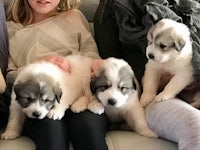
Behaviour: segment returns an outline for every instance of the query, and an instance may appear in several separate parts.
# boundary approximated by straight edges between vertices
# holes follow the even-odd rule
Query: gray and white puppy
[[[128,63],[121,59],[113,58],[107,58],[100,63],[96,63],[99,65],[93,65],[96,66],[92,68],[93,72],[93,76],[91,82],[91,91],[104,106],[104,110],[108,117],[111,122],[119,122],[124,121],[128,126],[131,130],[135,131],[141,135],[149,137],[157,137],[155,133],[148,128],[145,118],[144,110],[142,106],[140,105],[139,100],[140,87],[132,69],[128,64]]]
[[[194,70],[191,62],[193,53],[191,40],[190,39],[190,33],[188,27],[182,23],[177,22],[170,19],[163,19],[151,27],[147,35],[148,43],[146,50],[146,55],[148,59],[143,79],[143,92],[140,99],[141,104],[145,107],[149,103],[154,100],[154,101],[158,102],[169,99],[173,98],[178,94],[185,88],[194,81]],[[166,78],[168,80],[164,85]],[[199,103],[200,101],[195,102]]]
[[[7,126],[5,132],[1,136],[2,139],[13,139],[19,136],[23,127],[23,124],[26,116],[31,118],[42,119],[46,116],[51,119],[58,120],[62,119],[64,115],[66,110],[70,108],[74,112],[78,113],[87,109],[89,103],[93,106],[91,109],[93,113],[100,114],[104,112],[104,108],[101,103],[99,103],[95,96],[93,96],[90,90],[90,67],[93,59],[84,56],[78,55],[71,55],[63,58],[68,65],[69,71],[63,70],[56,65],[52,63],[44,61],[38,61],[34,63],[28,65],[23,68],[19,73],[14,83],[11,96],[10,114]]]
[[[28,118],[42,119],[47,116],[48,113],[53,109],[55,104],[60,102],[62,94],[62,90],[60,84],[59,78],[64,74],[58,67],[50,63],[46,62],[36,62],[25,67],[20,71],[13,85],[11,95],[11,103],[9,109],[10,113],[8,123],[5,132],[1,136],[2,139],[12,139],[20,136],[21,131],[23,127],[24,121],[26,116],[30,117]]]
[[[32,75],[28,76],[27,77],[24,81],[19,81],[14,85],[13,89],[16,96],[16,101],[22,108],[23,112],[30,118],[43,119],[52,108],[53,108],[56,100],[59,104],[62,93],[62,91],[58,82],[57,82],[51,77],[45,74],[39,74],[36,76]]]

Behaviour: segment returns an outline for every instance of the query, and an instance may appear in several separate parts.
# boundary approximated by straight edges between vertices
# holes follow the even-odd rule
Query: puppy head
[[[113,58],[108,58],[104,60],[101,60],[104,62],[100,63],[97,63],[100,65],[96,68],[93,68],[94,71],[92,79],[90,85],[92,93],[97,97],[99,101],[101,101],[103,105],[107,106],[120,107],[124,105],[129,99],[132,94],[136,94],[137,97],[138,95],[139,89],[139,85],[130,66],[129,67],[128,63],[121,59]]]
[[[23,112],[25,112],[27,116],[31,118],[42,119],[46,116],[49,111],[53,108],[56,101],[59,102],[62,94],[62,91],[57,83],[50,77],[44,74],[40,74],[40,75],[33,76],[31,75],[24,80],[25,79],[20,79],[15,85],[14,83],[13,91],[15,94],[16,98],[15,98],[22,108]]]
[[[187,51],[186,45],[190,43],[190,33],[188,27],[185,25],[169,19],[162,19],[157,23],[153,26],[150,29],[147,35],[148,45],[146,49],[146,54],[147,58],[160,63],[164,63],[169,61],[175,58],[183,53],[183,54],[188,52]]]

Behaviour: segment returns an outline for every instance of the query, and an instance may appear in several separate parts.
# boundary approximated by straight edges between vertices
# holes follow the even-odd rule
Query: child
[[[12,0],[7,12],[7,20],[10,48],[10,57],[8,67],[8,72],[6,78],[8,83],[12,85],[14,80],[21,68],[30,63],[41,58],[57,55],[66,56],[72,54],[79,54],[94,58],[99,58],[97,47],[90,31],[89,25],[86,19],[81,12],[77,9],[80,2],[79,0],[70,1],[72,0]],[[97,115],[89,111],[83,112],[76,114],[67,109],[65,117],[61,120],[51,120],[47,118],[40,120],[26,119],[23,133],[31,138],[35,142],[37,150],[66,150],[69,146],[69,141],[70,139],[75,150],[106,150],[107,146],[105,142],[106,120],[104,115]]]

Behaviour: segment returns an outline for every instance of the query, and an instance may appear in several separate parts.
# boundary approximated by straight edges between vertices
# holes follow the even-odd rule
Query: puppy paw
[[[66,112],[60,109],[51,109],[47,115],[48,118],[50,119],[57,120],[61,120],[63,117],[65,113]]]
[[[91,101],[93,102],[89,103],[88,108],[90,111],[96,114],[100,114],[99,115],[103,113],[104,113],[104,108],[103,104],[97,101]]]
[[[149,129],[144,129],[136,132],[139,132],[137,133],[143,136],[154,138],[157,138],[158,137],[157,134]]]
[[[89,102],[88,98],[87,98],[83,96],[81,97],[71,105],[70,109],[74,112],[77,113],[81,112],[87,109],[87,106]]]
[[[162,92],[160,93],[156,96],[154,100],[155,102],[159,102],[167,100],[171,98],[176,97],[163,92]]]
[[[6,131],[1,135],[1,139],[5,140],[9,140],[14,139],[20,136],[20,133],[17,132],[12,130],[8,130]]]
[[[147,106],[152,100],[153,102],[153,100],[155,97],[155,95],[146,94],[142,94],[140,98],[140,102],[143,107]]]

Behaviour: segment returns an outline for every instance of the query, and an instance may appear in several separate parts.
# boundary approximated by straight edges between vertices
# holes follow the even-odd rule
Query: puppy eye
[[[129,88],[125,86],[121,87],[120,89],[123,93],[127,93],[126,92]]]
[[[34,100],[30,97],[25,98],[28,100],[26,101],[30,101]]]
[[[160,48],[165,48],[166,46],[167,45],[161,44],[160,43]]]
[[[46,103],[50,102],[50,100],[46,99],[44,99],[43,102]]]
[[[109,88],[111,86],[107,85],[102,85],[97,88],[101,91],[103,91]]]
[[[152,42],[148,40],[147,43],[148,45],[152,44]]]

